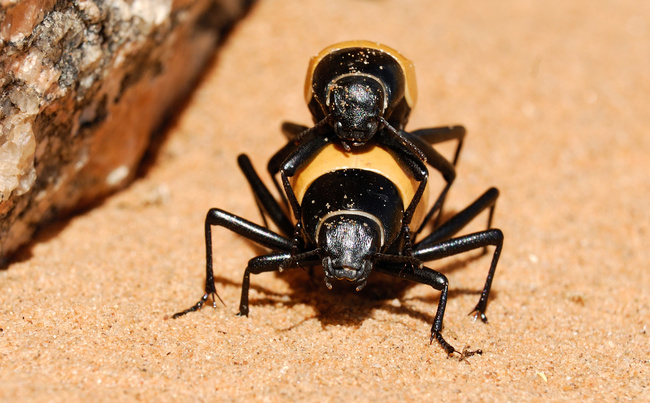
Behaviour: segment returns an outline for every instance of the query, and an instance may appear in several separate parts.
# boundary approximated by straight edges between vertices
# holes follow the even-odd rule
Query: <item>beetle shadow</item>
[[[325,286],[323,270],[319,267],[293,268],[275,275],[289,285],[290,292],[288,300],[285,293],[278,293],[268,288],[256,284],[254,276],[250,285],[259,295],[250,297],[249,306],[252,311],[256,306],[277,305],[292,307],[298,305],[308,305],[314,308],[315,314],[280,331],[286,331],[297,327],[315,317],[324,329],[333,325],[343,325],[359,328],[367,318],[371,317],[374,310],[379,309],[398,315],[405,315],[431,325],[433,322],[441,293],[431,287],[428,295],[405,298],[406,293],[412,288],[420,284],[381,273],[374,273],[369,276],[367,285],[361,291],[357,292],[354,284],[343,281],[333,281],[331,291]],[[482,258],[485,254],[481,252],[446,264],[435,269],[441,273],[448,274],[467,267],[473,262]],[[466,295],[476,295],[478,299],[483,287],[475,289],[455,289],[451,283],[447,300]],[[415,308],[406,303],[395,306],[390,302],[397,299],[402,302],[419,301],[432,304],[428,312]],[[241,283],[220,277],[214,277],[217,284],[241,287]],[[496,299],[498,293],[492,290],[489,301]]]

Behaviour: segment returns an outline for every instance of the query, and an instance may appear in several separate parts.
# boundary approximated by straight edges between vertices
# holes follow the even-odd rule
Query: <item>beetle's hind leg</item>
[[[175,313],[172,317],[177,318],[191,312],[200,310],[210,297],[213,301],[213,306],[216,306],[216,298],[221,300],[217,293],[214,282],[213,265],[212,238],[212,226],[220,226],[228,229],[250,240],[268,248],[283,251],[289,251],[292,246],[292,241],[265,228],[228,212],[214,208],[208,211],[205,222],[206,267],[206,272],[205,293],[199,301],[188,309]]]
[[[282,207],[272,195],[255,170],[248,156],[244,154],[238,156],[237,161],[251,188],[263,218],[265,225],[267,225],[265,216],[268,216],[284,236],[290,236],[293,231],[293,225],[290,219],[287,215]]]

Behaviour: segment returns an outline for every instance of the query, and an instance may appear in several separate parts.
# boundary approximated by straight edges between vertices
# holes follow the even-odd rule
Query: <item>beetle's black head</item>
[[[315,123],[327,118],[332,119],[331,123],[340,125],[334,128],[345,147],[368,140],[380,127],[374,124],[373,117],[380,116],[398,130],[403,129],[408,120],[409,115],[417,100],[417,89],[413,64],[396,50],[376,42],[353,40],[339,43],[329,46],[312,58],[308,68],[305,86],[305,98]],[[334,94],[340,102],[332,103]],[[363,88],[364,83],[370,82],[369,87]],[[336,86],[337,93],[331,92]]]
[[[329,279],[347,280],[356,283],[361,283],[359,290],[365,283],[367,278],[373,267],[373,258],[379,251],[383,242],[383,229],[377,219],[369,215],[359,212],[347,212],[343,214],[333,214],[323,220],[318,231],[318,244],[322,252],[322,263],[326,278],[326,282],[329,286]]]
[[[329,109],[333,127],[338,137],[348,143],[355,146],[362,145],[372,137],[380,127],[379,117],[382,117],[386,107],[386,90],[383,84],[373,76],[358,74],[343,75],[330,84],[328,90],[327,105]]]

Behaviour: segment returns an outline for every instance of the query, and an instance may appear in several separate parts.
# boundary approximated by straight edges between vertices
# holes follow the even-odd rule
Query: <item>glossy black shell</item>
[[[354,75],[370,76],[379,81],[385,89],[386,97],[383,116],[392,126],[398,129],[403,129],[413,106],[415,94],[407,94],[415,91],[414,74],[412,70],[412,63],[396,52],[386,46],[365,41],[351,41],[349,47],[345,47],[345,42],[340,49],[335,47],[332,51],[316,58],[308,72],[306,85],[311,86],[311,91],[307,90],[307,103],[315,122],[322,120],[330,112],[327,103],[329,88],[339,77]],[[355,45],[359,43],[364,45]]]

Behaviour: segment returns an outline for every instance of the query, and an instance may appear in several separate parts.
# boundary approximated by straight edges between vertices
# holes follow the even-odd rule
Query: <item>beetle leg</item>
[[[292,241],[291,256],[297,256],[303,245],[302,238],[302,224],[300,220],[296,224],[294,229]],[[285,264],[280,266],[280,272],[286,268]],[[298,266],[304,269],[300,264],[298,260]]]
[[[285,268],[289,268],[297,262],[300,267],[300,262],[304,260],[309,260],[315,256],[320,252],[317,248],[316,250],[295,254],[288,252],[280,252],[259,256],[249,260],[248,264],[243,276],[240,304],[239,309],[238,316],[248,316],[249,310],[249,302],[250,274],[258,274],[267,272],[280,271]]]
[[[466,132],[466,129],[461,125],[452,125],[446,126],[420,129],[407,133],[410,135],[421,139],[425,141],[430,145],[436,144],[451,140],[455,140],[458,141],[453,161],[453,165],[456,167]]]
[[[472,250],[492,246],[496,246],[493,256],[488,274],[480,299],[476,306],[470,313],[475,319],[479,318],[486,324],[488,320],[485,314],[492,282],[503,245],[503,233],[498,229],[490,229],[483,231],[442,241],[425,247],[417,246],[414,251],[413,256],[424,261],[436,260],[466,252]]]
[[[421,149],[411,141],[411,139],[407,138],[404,131],[399,131],[392,126],[387,120],[380,116],[378,118],[379,122],[383,125],[386,130],[385,132],[390,133],[390,136],[398,142],[404,147],[409,150],[410,153],[422,161],[426,162],[427,157]]]
[[[428,179],[428,171],[423,161],[414,154],[400,142],[393,137],[385,134],[383,130],[376,137],[378,143],[384,146],[399,157],[399,160],[403,162],[405,167],[413,177],[419,183],[415,193],[405,211],[403,219],[402,232],[404,235],[404,246],[402,250],[404,254],[408,254],[412,246],[412,242],[411,231],[409,226],[414,213],[420,202],[421,198],[425,191]]]
[[[477,199],[464,209],[456,214],[434,230],[424,238],[417,242],[414,249],[422,249],[441,241],[449,239],[465,227],[470,222],[482,212],[489,208],[487,225],[487,229],[491,228],[492,220],[497,199],[499,195],[498,189],[494,188],[490,188]]]
[[[281,129],[282,133],[286,136],[288,140],[292,140],[296,139],[299,135],[309,129],[310,127],[299,124],[291,122],[282,122]]]
[[[403,228],[404,238],[404,242],[402,250],[403,255],[406,256],[411,256],[413,252],[413,244],[412,242],[410,229],[408,225],[404,225]]]
[[[411,140],[427,157],[426,162],[437,171],[441,174],[446,183],[438,198],[426,215],[421,225],[415,232],[416,234],[420,233],[433,216],[437,213],[436,217],[434,221],[436,226],[441,216],[446,196],[456,177],[456,173],[454,165],[434,149],[430,144],[426,142],[424,137],[419,137],[404,131],[405,136]],[[458,153],[460,149],[460,142],[457,150]]]
[[[331,138],[320,136],[316,136],[306,139],[299,147],[295,147],[288,156],[280,162],[275,160],[273,166],[269,163],[269,171],[274,178],[278,171],[281,177],[283,188],[288,200],[289,205],[293,211],[295,219],[299,221],[300,215],[300,207],[288,178],[294,176],[300,167],[331,141]]]
[[[242,154],[238,156],[238,163],[248,182],[252,190],[263,217],[266,224],[265,216],[268,215],[278,228],[283,235],[288,236],[293,232],[293,225],[283,209],[270,192],[253,167],[250,160],[247,155]]]
[[[291,249],[294,253],[302,247],[302,232],[301,211],[300,204],[297,199],[288,177],[294,176],[300,166],[312,157],[323,147],[329,143],[330,139],[322,136],[311,136],[302,143],[300,147],[296,147],[284,160],[279,168],[278,168],[284,190],[288,203],[296,221]],[[269,163],[269,171],[272,167]]]
[[[448,295],[448,279],[442,274],[430,268],[422,266],[416,269],[411,264],[401,268],[393,264],[386,264],[390,262],[397,263],[391,259],[387,260],[382,259],[376,267],[376,270],[393,276],[407,279],[411,281],[432,286],[436,290],[440,291],[441,293],[436,314],[431,328],[430,343],[435,339],[447,353],[449,355],[458,352],[455,348],[444,339],[441,333],[443,325],[443,321]]]
[[[277,174],[280,170],[280,168],[285,159],[294,152],[297,147],[292,140],[290,140],[279,150],[270,158],[267,167],[267,171],[272,179],[274,185],[276,189],[281,196],[281,198],[286,208],[289,209],[288,201],[284,191],[277,179]]]
[[[280,252],[256,257],[249,261],[243,276],[240,303],[238,316],[248,316],[249,312],[249,300],[250,278],[250,274],[259,274],[265,272],[279,271],[286,261],[291,260],[291,253],[287,252]]]
[[[407,139],[427,158],[423,160],[441,174],[446,182],[446,185],[431,208],[420,226],[415,232],[417,235],[423,229],[426,223],[430,221],[431,217],[437,212],[435,221],[436,225],[441,215],[446,196],[456,176],[455,165],[462,143],[465,131],[464,127],[460,126],[452,126],[448,128],[442,128],[422,129],[416,132],[417,134],[401,131],[402,136]],[[456,138],[459,141],[456,152],[456,156],[452,165],[446,158],[436,151],[430,144],[444,141]],[[399,149],[395,144],[382,140],[395,150]]]
[[[446,185],[429,211],[426,215],[422,223],[415,231],[416,236],[424,228],[426,223],[430,221],[432,216],[437,212],[436,223],[440,218],[445,198],[456,176],[455,168],[448,160],[421,138],[412,135],[406,132],[401,132],[407,137],[417,146],[426,157],[426,163],[432,167],[442,175]],[[414,212],[419,202],[428,178],[428,171],[421,159],[414,155],[399,142],[392,137],[382,133],[377,138],[378,142],[399,155],[407,168],[413,176],[415,180],[422,182],[421,183],[406,212],[405,217],[405,222],[410,225],[410,217]]]
[[[265,228],[235,215],[219,209],[213,208],[208,211],[205,222],[206,265],[206,272],[205,293],[199,301],[190,308],[174,314],[172,317],[177,318],[188,313],[201,309],[210,296],[213,300],[213,307],[216,306],[215,296],[221,300],[217,293],[214,283],[212,241],[211,226],[220,226],[228,229],[261,245],[272,249],[288,251],[292,248],[292,241]]]
[[[295,154],[300,153],[299,149],[305,147],[301,146],[306,143],[311,143],[315,137],[322,137],[321,129],[323,126],[322,122],[311,128],[293,123],[283,122],[281,129],[289,141],[269,159],[267,166],[267,170],[271,177],[275,187],[280,194],[285,206],[289,209],[288,201],[284,192],[278,181],[276,176],[286,161],[290,157],[295,158]],[[311,156],[317,151],[317,149],[306,152]],[[299,156],[298,164],[304,163],[304,156],[302,161]]]

